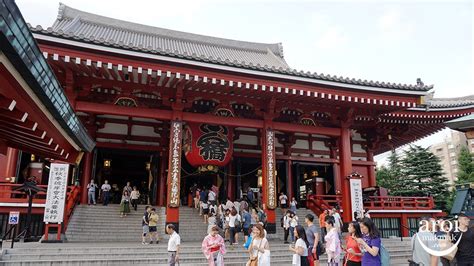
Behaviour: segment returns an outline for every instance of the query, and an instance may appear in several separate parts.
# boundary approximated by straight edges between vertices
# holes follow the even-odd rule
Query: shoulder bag
[[[257,256],[254,257],[250,256],[250,258],[247,264],[249,266],[258,266],[258,252],[260,251],[257,251]],[[258,249],[260,249],[261,245],[262,245],[263,239],[259,240],[261,241]],[[252,243],[254,241],[253,239]]]

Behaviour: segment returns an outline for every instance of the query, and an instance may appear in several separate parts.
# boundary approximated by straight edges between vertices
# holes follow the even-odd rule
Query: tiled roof
[[[312,72],[299,71],[288,66],[283,57],[282,43],[268,44],[240,41],[213,37],[148,26],[106,17],[82,11],[60,4],[58,17],[52,26],[45,30],[40,26],[30,27],[32,32],[95,44],[136,51],[216,64],[288,75],[324,81],[388,89],[418,91],[424,92],[432,89],[434,85],[414,84],[405,84],[364,80]]]
[[[427,106],[430,108],[451,108],[458,107],[473,106],[474,108],[474,95],[470,95],[468,96],[459,97],[453,98],[436,98],[428,99],[427,102]]]

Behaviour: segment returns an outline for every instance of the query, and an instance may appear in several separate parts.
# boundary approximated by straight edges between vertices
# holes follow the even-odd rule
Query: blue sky
[[[61,0],[65,4],[78,9],[106,16],[154,26],[226,38],[269,43],[282,42],[286,59],[290,66],[299,70],[340,75],[363,79],[405,83],[414,83],[419,76],[427,84],[435,84],[435,97],[454,97],[474,94],[473,41],[473,5],[471,1],[209,1],[116,1]],[[17,0],[18,5],[27,21],[34,25],[51,26],[57,15],[59,1],[49,1]],[[420,143],[425,146],[430,143],[443,141],[444,132],[425,139]]]

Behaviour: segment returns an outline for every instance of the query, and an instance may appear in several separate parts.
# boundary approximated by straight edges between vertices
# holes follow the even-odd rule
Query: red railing
[[[64,217],[64,232],[67,228],[69,220],[73,213],[75,206],[79,203],[81,194],[80,192],[81,192],[80,186],[71,186],[69,192],[68,192],[66,201]]]
[[[385,210],[427,210],[435,208],[433,197],[404,197],[382,196],[372,196],[364,201],[364,207],[370,210],[384,209]]]
[[[28,201],[27,197],[25,193],[21,191],[14,191],[13,189],[21,186],[21,184],[1,183],[0,186],[0,202],[5,203],[28,203]],[[44,204],[46,200],[46,192],[39,192],[35,197],[33,200],[33,203]],[[44,189],[47,189],[47,185],[38,185],[38,187],[40,187]]]
[[[364,208],[371,210],[429,210],[434,208],[434,201],[432,197],[405,197],[383,196],[372,196],[364,199]],[[330,209],[336,206],[342,206],[342,195],[310,195],[306,203],[308,208],[318,215],[325,210]]]
[[[308,198],[307,202],[306,200],[307,208],[311,209],[314,213],[318,215],[324,211],[325,210],[330,209],[336,206],[341,206],[342,204],[342,196],[340,195],[311,195]]]
[[[24,192],[18,191],[14,191],[13,189],[21,186],[21,184],[1,183],[0,186],[0,203],[7,203],[28,204],[28,199]],[[67,191],[65,207],[63,226],[67,227],[70,217],[73,213],[75,207],[80,200],[80,186],[68,186]],[[33,200],[33,204],[45,204],[46,200],[46,192],[38,192]],[[28,206],[26,205],[22,206],[11,206],[12,210],[16,210],[19,208],[23,208]],[[39,185],[37,186],[47,190],[47,185]],[[42,207],[32,206],[35,208],[44,208]]]

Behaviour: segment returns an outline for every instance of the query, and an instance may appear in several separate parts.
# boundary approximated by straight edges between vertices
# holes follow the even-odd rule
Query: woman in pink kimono
[[[335,223],[334,218],[330,217],[326,219],[326,221],[327,235],[325,236],[326,248],[326,252],[328,259],[328,265],[331,266],[338,266],[340,261],[341,252],[342,252],[341,246],[341,242],[339,236],[338,230],[334,225]]]
[[[226,251],[224,240],[219,234],[219,229],[217,226],[213,226],[208,235],[204,239],[202,243],[202,250],[207,260],[208,260],[209,266],[224,266],[224,255]]]

